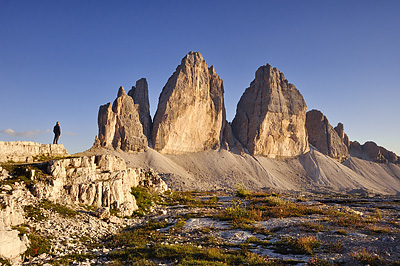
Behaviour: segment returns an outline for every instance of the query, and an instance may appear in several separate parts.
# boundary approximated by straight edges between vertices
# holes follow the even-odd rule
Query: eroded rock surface
[[[306,127],[308,132],[308,136],[310,144],[317,148],[320,152],[333,158],[341,162],[347,159],[349,155],[348,149],[343,139],[345,139],[344,129],[340,130],[339,124],[336,131],[330,124],[326,116],[321,112],[317,110],[312,110],[307,112]],[[337,131],[341,132],[341,136],[338,135]]]
[[[357,157],[366,160],[368,160],[380,163],[396,163],[400,164],[400,158],[393,152],[389,151],[383,147],[378,145],[374,142],[371,141],[365,142],[362,146],[359,142],[355,141],[351,143],[350,148],[350,152],[351,156]]]
[[[136,82],[136,85],[132,87],[132,88],[128,93],[128,95],[132,97],[134,101],[135,104],[138,104],[139,108],[139,119],[142,125],[143,129],[143,134],[147,137],[149,142],[151,141],[151,136],[152,122],[150,114],[150,108],[148,92],[148,86],[147,82],[145,78],[142,78]]]
[[[58,156],[62,157],[65,156],[69,156],[67,151],[62,144],[42,144],[34,142],[26,141],[18,141],[6,142],[0,141],[0,162],[6,162],[10,161],[17,162],[32,162],[36,160],[40,160],[41,158]]]
[[[44,198],[69,204],[70,203],[112,208],[118,211],[123,215],[131,215],[133,211],[137,209],[135,197],[131,193],[131,188],[139,185],[152,188],[156,191],[165,191],[167,187],[163,180],[155,173],[150,170],[146,170],[138,168],[127,168],[124,160],[118,157],[107,155],[95,156],[74,158],[49,161],[47,172],[54,178],[49,186],[47,182],[36,184],[32,192],[37,198]]]
[[[270,157],[282,156],[289,157],[296,156],[304,153],[309,150],[307,135],[305,127],[306,111],[307,107],[302,95],[293,84],[289,83],[281,72],[276,68],[272,68],[270,64],[261,67],[256,71],[255,78],[243,94],[237,106],[236,115],[232,123],[232,130],[236,137],[249,152],[253,155],[262,155]]]
[[[162,153],[168,153],[172,154],[190,152],[196,152],[211,149],[219,149],[221,144],[222,132],[225,121],[225,111],[223,95],[224,92],[222,79],[217,75],[213,66],[208,68],[206,63],[201,54],[197,52],[191,52],[183,58],[181,63],[165,85],[159,98],[158,108],[154,119],[152,141],[154,149]]]
[[[140,116],[141,112],[139,104],[136,104],[131,96],[127,95],[123,87],[120,86],[117,97],[112,106],[110,103],[100,106],[98,116],[98,122],[99,132],[98,137],[95,142],[95,146],[105,147],[115,149],[120,149],[124,151],[142,151],[147,149],[148,145],[148,139],[145,133],[148,133],[148,128],[144,129]],[[138,97],[143,93],[138,93]],[[147,109],[144,106],[143,109]]]

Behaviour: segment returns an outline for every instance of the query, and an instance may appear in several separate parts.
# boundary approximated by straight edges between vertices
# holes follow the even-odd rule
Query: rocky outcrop
[[[165,85],[159,98],[158,108],[154,118],[152,138],[153,148],[162,153],[168,153],[172,154],[201,151],[220,148],[225,120],[225,110],[223,96],[224,91],[222,79],[217,75],[213,66],[208,68],[206,63],[201,54],[197,52],[191,52],[182,59],[181,63]]]
[[[400,158],[393,152],[389,151],[383,147],[379,146],[375,143],[371,141],[365,142],[362,146],[359,142],[355,141],[351,142],[350,149],[350,155],[356,157],[366,160],[372,161],[380,163],[395,163],[400,164]]]
[[[283,74],[276,68],[272,68],[270,64],[261,67],[256,71],[255,78],[243,94],[237,106],[236,115],[232,123],[232,130],[236,137],[241,143],[253,155],[261,155],[271,157],[281,156],[290,157],[302,154],[309,150],[307,135],[305,127],[306,111],[307,107],[302,95],[293,84],[288,83]]]
[[[47,171],[52,177],[50,185],[46,182],[39,182],[31,189],[33,194],[40,199],[44,198],[66,204],[80,204],[111,208],[117,210],[124,216],[129,216],[137,207],[135,198],[131,193],[131,188],[141,185],[151,188],[155,191],[164,192],[168,187],[156,173],[138,168],[127,168],[124,160],[118,157],[107,155],[94,156],[49,161]]]
[[[21,260],[20,254],[24,253],[29,245],[29,241],[26,235],[19,237],[19,231],[11,229],[12,227],[25,223],[23,205],[26,205],[25,191],[22,190],[20,186],[13,188],[8,185],[2,185],[0,188],[0,258],[5,258],[15,265],[20,264]]]
[[[46,157],[60,157],[69,156],[67,151],[62,144],[42,144],[33,142],[25,141],[20,141],[6,142],[0,141],[0,162],[7,162],[11,161],[16,162],[31,162],[41,160]]]
[[[139,108],[139,119],[142,125],[143,129],[143,134],[148,138],[148,142],[152,141],[151,140],[151,136],[152,122],[150,114],[150,108],[148,92],[148,86],[147,82],[145,78],[142,78],[136,82],[136,86],[132,86],[132,88],[128,93],[128,95],[132,97],[134,101],[135,104],[138,104]]]
[[[321,112],[317,110],[312,110],[307,113],[306,126],[308,133],[309,140],[310,144],[317,148],[320,152],[333,158],[341,162],[348,158],[349,154],[347,146],[344,141],[346,139],[347,135],[344,134],[344,130],[343,126],[338,125],[336,130],[331,126],[326,116]],[[341,136],[337,132],[338,130]]]
[[[336,127],[334,128],[338,135],[342,141],[346,146],[348,149],[350,145],[350,141],[347,135],[344,130],[344,125],[342,123],[338,123]]]
[[[144,129],[140,116],[141,110],[139,104],[136,104],[131,96],[127,95],[123,87],[120,86],[117,97],[112,106],[110,103],[100,106],[98,116],[98,122],[99,132],[98,137],[95,142],[95,146],[98,146],[115,149],[120,149],[124,151],[142,151],[147,149],[148,145],[148,139],[145,133],[148,133],[148,128]],[[143,90],[137,90],[137,97],[139,98],[144,95]],[[142,111],[146,109],[146,107],[142,107]],[[131,94],[135,94],[135,89]]]

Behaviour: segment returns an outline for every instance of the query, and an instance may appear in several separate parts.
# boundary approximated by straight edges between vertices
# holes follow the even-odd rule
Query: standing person
[[[61,135],[61,131],[60,126],[58,120],[55,126],[54,125],[53,131],[55,135],[54,137],[53,144],[58,144],[58,140],[60,135]]]

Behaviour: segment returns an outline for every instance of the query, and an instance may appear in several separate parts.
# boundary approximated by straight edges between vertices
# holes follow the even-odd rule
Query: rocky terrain
[[[238,103],[236,115],[232,123],[226,122],[223,83],[213,66],[209,67],[199,52],[190,52],[183,59],[162,90],[154,120],[150,117],[147,80],[142,78],[127,92],[120,86],[115,102],[100,106],[98,116],[99,131],[92,149],[70,156],[62,145],[48,145],[29,142],[0,142],[0,264],[75,265],[360,265],[399,265],[399,229],[400,159],[396,154],[372,142],[361,144],[349,139],[341,122],[334,128],[323,113],[317,110],[307,111],[307,105],[299,90],[287,81],[283,73],[268,64],[260,67]]]
[[[14,260],[14,264],[31,265],[212,265],[218,264],[237,265],[396,265],[400,262],[400,230],[399,217],[400,203],[398,198],[377,196],[371,197],[359,195],[282,194],[269,191],[252,193],[241,187],[234,191],[227,191],[223,193],[177,192],[169,192],[160,195],[143,192],[137,199],[141,211],[124,218],[111,213],[108,208],[91,209],[83,205],[74,205],[66,206],[45,201],[25,205],[23,222],[12,228],[20,233],[22,241],[29,243],[24,250],[23,261]],[[19,184],[17,189],[23,189],[24,184]]]

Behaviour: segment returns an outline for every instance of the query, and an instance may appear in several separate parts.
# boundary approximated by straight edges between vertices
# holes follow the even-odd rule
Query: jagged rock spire
[[[222,132],[225,121],[225,111],[223,95],[224,91],[222,79],[217,75],[213,66],[208,68],[206,63],[202,56],[199,52],[190,52],[182,59],[181,63],[165,85],[160,96],[157,111],[154,119],[152,136],[153,148],[163,153],[173,153],[196,152],[211,149],[219,149],[221,145]]]

